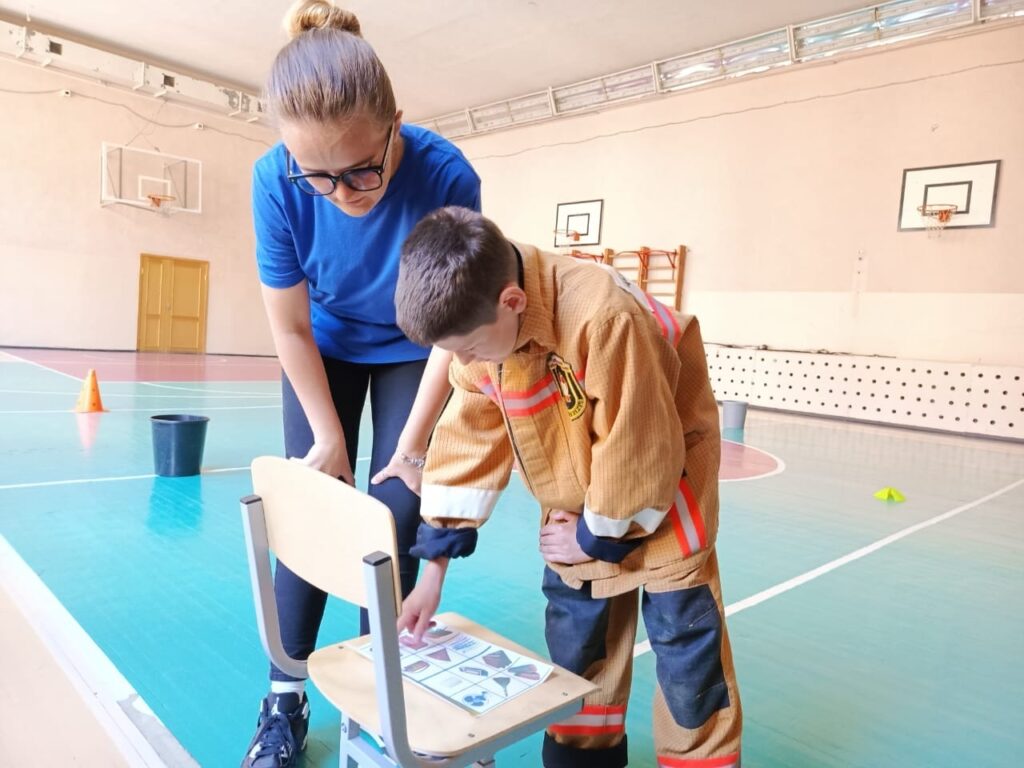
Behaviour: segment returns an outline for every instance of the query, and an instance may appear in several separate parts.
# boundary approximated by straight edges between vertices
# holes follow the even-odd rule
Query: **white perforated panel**
[[[898,425],[1024,440],[1024,368],[913,361],[837,354],[745,349],[707,344],[706,350],[711,381],[717,398],[744,400],[752,405],[795,412],[826,415]]]

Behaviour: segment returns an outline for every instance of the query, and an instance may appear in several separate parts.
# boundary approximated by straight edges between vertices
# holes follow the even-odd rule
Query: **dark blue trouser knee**
[[[323,358],[332,398],[343,428],[350,465],[356,470],[360,422],[368,391],[370,395],[373,432],[373,442],[370,459],[370,477],[386,465],[393,454],[415,397],[426,361],[391,364],[358,364]],[[326,603],[326,594],[300,578],[279,560],[275,574],[275,594],[284,649],[292,658],[305,659],[314,650]],[[402,592],[406,596],[415,585],[419,561],[408,554],[415,541],[420,518],[419,499],[401,480],[393,478],[377,486],[370,486],[368,494],[386,504],[395,516]],[[297,397],[287,377],[282,377],[283,414],[286,457],[303,457],[313,445],[313,434]],[[284,681],[296,679],[271,665],[270,679]],[[360,632],[368,633],[368,619],[364,609],[360,615]]]
[[[551,659],[560,666],[600,684],[600,670],[607,665],[608,657],[616,654],[617,646],[632,646],[635,636],[635,598],[593,598],[589,582],[577,590],[566,585],[555,571],[546,566],[543,579],[543,591],[547,599],[545,635]],[[562,724],[554,724],[545,735],[542,751],[542,761],[545,768],[624,768],[628,762],[628,744],[621,716],[619,725],[597,743],[564,739]],[[627,698],[631,669],[627,667],[619,671]],[[633,618],[622,621],[623,607],[632,606]],[[586,704],[593,705],[589,697]]]
[[[638,591],[634,590],[607,598],[593,598],[590,582],[572,590],[550,567],[545,569],[543,590],[548,602],[546,614],[546,637],[552,661],[598,684],[600,691],[587,699],[578,717],[551,726],[545,737],[543,760],[545,768],[623,768],[628,760],[623,722],[629,695],[636,628]],[[643,591],[642,613],[656,661],[659,695],[656,699],[654,722],[659,755],[684,755],[687,764],[700,765],[689,757],[707,743],[728,742],[730,724],[724,721],[715,735],[705,725],[731,704],[722,657],[724,628],[717,599],[709,584],[699,584],[689,588],[666,592]],[[708,765],[720,759],[714,755]]]

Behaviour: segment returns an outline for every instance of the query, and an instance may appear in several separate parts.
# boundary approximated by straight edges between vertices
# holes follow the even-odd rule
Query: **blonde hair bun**
[[[354,13],[338,7],[330,0],[297,0],[287,12],[284,19],[284,27],[290,39],[294,39],[306,31],[314,29],[337,29],[361,37],[361,31],[358,19]]]

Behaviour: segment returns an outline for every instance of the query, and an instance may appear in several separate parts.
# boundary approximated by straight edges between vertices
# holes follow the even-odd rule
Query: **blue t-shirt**
[[[444,138],[417,126],[403,125],[400,132],[406,144],[401,161],[382,199],[363,217],[350,217],[325,198],[307,195],[286,179],[286,150],[280,142],[255,163],[253,183],[253,208],[260,282],[274,288],[288,288],[308,279],[313,336],[320,351],[328,357],[359,363],[390,363],[424,359],[429,351],[409,341],[397,326],[394,299],[402,243],[414,227],[428,212],[452,204],[480,211],[480,179],[459,150]]]

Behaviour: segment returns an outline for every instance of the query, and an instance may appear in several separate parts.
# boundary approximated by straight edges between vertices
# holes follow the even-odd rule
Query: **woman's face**
[[[366,215],[383,197],[400,159],[403,147],[399,132],[401,117],[400,111],[392,122],[385,126],[364,117],[359,117],[339,123],[287,122],[281,126],[282,139],[298,170],[303,173],[326,173],[337,176],[346,171],[385,164],[381,188],[367,191],[355,191],[338,180],[335,191],[326,197],[348,215],[358,217]]]

